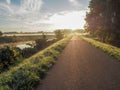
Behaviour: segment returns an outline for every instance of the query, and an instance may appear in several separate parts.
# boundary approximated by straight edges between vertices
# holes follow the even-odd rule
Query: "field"
[[[24,44],[28,42],[33,42],[37,39],[39,39],[43,36],[40,34],[18,34],[12,35],[14,34],[10,34],[8,35],[4,35],[1,37],[0,38],[0,47],[2,47],[6,45],[15,46],[20,44]],[[55,35],[53,34],[46,34],[46,38],[49,39],[54,39],[55,37]]]
[[[3,34],[3,36],[39,36],[43,34],[40,33],[19,33],[15,34]],[[54,33],[45,33],[45,35],[54,35]]]

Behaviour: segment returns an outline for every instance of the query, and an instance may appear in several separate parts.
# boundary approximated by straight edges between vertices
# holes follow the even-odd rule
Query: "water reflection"
[[[15,46],[21,49],[28,48],[32,48],[32,46],[25,44],[22,44]]]

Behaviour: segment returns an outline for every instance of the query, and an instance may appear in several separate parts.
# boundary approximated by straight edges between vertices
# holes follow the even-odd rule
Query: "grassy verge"
[[[60,54],[71,38],[71,37],[58,41],[57,43],[56,43],[52,45],[40,52],[25,60],[20,64],[19,65],[15,67],[10,69],[9,71],[5,72],[0,75],[0,90],[34,90],[34,87],[39,84],[42,78],[46,75],[48,71],[53,65],[56,61]]]
[[[97,48],[99,48],[110,56],[111,56],[120,61],[120,48],[118,48],[114,46],[104,43],[94,40],[94,39],[83,36],[81,36],[82,39],[88,42]]]

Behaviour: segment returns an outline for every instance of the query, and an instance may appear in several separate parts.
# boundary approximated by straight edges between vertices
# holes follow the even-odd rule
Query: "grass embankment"
[[[41,80],[46,75],[48,71],[53,65],[55,63],[61,52],[67,44],[71,38],[71,37],[58,41],[57,43],[56,43],[52,45],[40,52],[27,59],[22,62],[22,63],[6,72],[1,74],[0,77],[0,90],[34,90],[35,86],[39,84]]]
[[[120,48],[118,48],[114,46],[101,42],[94,40],[94,39],[83,36],[81,36],[82,39],[88,42],[97,48],[99,48],[110,56],[111,56],[120,61]]]

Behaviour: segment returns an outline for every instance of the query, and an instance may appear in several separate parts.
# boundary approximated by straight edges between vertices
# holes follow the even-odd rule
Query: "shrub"
[[[57,59],[57,58],[59,55],[59,51],[53,50],[46,50],[48,51],[44,52],[44,56],[50,56],[55,59]]]
[[[61,45],[56,45],[58,46],[54,47],[54,50],[61,52],[64,47]]]
[[[39,83],[40,78],[34,73],[29,71],[30,70],[21,70],[23,69],[19,70],[18,71],[14,73],[12,77],[13,77],[11,85],[9,85],[12,89],[13,90],[31,90],[34,88],[32,87]]]
[[[22,51],[22,55],[24,58],[28,58],[29,57],[37,52],[36,48],[24,48]]]
[[[38,39],[34,42],[36,42],[36,48],[39,49],[39,50],[44,48],[46,44],[46,40],[42,39]]]
[[[63,32],[61,31],[63,30],[58,30],[54,31],[55,34],[57,39],[59,40],[63,38],[64,36]]]
[[[8,69],[10,65],[18,63],[17,62],[17,60],[18,62],[21,56],[21,50],[18,48],[6,46],[7,47],[2,48],[0,51],[0,71],[2,71]]]

